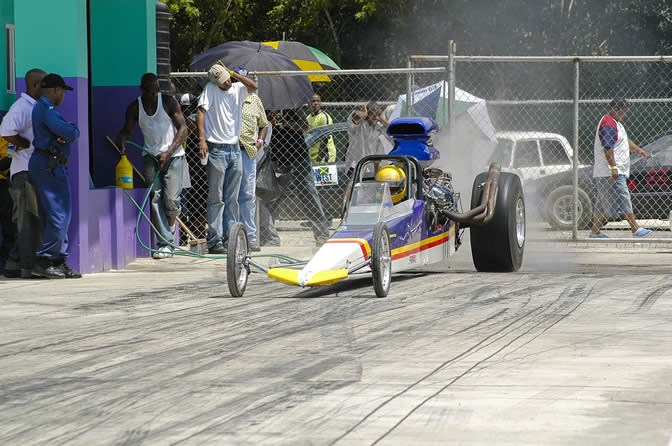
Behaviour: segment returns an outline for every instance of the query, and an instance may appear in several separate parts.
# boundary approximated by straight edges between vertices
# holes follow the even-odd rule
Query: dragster
[[[353,277],[371,276],[376,296],[385,297],[389,292],[393,274],[399,272],[441,262],[453,255],[460,246],[462,230],[470,227],[472,258],[477,271],[502,272],[518,271],[522,262],[526,235],[525,202],[519,177],[513,173],[503,171],[495,164],[476,176],[473,182],[470,211],[460,212],[460,199],[452,184],[452,175],[430,166],[440,156],[432,141],[438,129],[433,120],[426,118],[399,118],[390,124],[386,132],[394,139],[394,149],[387,155],[366,156],[358,162],[344,200],[344,211],[340,225],[334,233],[309,261],[296,264],[264,266],[250,257],[245,227],[240,223],[233,224],[229,236],[227,263],[227,282],[231,296],[238,297],[244,295],[251,267],[261,270],[271,279],[285,284],[302,287],[329,286]]]

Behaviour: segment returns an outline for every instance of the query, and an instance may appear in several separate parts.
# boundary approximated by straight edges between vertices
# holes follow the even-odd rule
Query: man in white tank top
[[[151,221],[156,230],[158,248],[152,257],[159,259],[172,256],[172,244],[174,240],[174,229],[176,218],[181,214],[181,204],[180,197],[183,185],[184,151],[183,144],[188,134],[188,131],[181,108],[173,96],[159,92],[159,81],[154,73],[147,73],[142,76],[140,88],[143,94],[127,107],[125,123],[117,139],[118,144],[125,153],[125,143],[134,131],[138,123],[144,138],[144,148],[148,151],[143,153],[145,181],[148,187],[154,183],[151,193]]]

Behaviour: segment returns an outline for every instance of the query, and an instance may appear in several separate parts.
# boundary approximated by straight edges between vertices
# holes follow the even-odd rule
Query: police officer
[[[80,133],[76,125],[65,120],[55,108],[63,103],[65,96],[65,90],[72,90],[59,75],[51,73],[44,77],[41,83],[42,95],[32,112],[32,121],[34,133],[34,152],[29,163],[29,173],[31,181],[35,187],[39,210],[43,241],[37,252],[33,274],[45,278],[78,278],[82,275],[74,271],[65,263],[68,245],[67,232],[71,220],[72,210],[71,192],[65,167],[71,154],[71,144],[79,137]]]

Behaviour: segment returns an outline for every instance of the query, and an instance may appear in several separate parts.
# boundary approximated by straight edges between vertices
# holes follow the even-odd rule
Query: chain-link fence
[[[349,179],[350,169],[363,153],[387,153],[392,147],[391,141],[385,136],[385,122],[407,111],[403,97],[409,89],[416,90],[421,86],[431,85],[444,81],[447,72],[441,67],[419,69],[346,70],[330,73],[326,81],[311,83],[312,90],[322,98],[319,109],[305,97],[306,105],[296,110],[278,110],[272,104],[264,103],[268,119],[272,124],[271,134],[264,149],[257,159],[269,154],[280,187],[273,201],[258,201],[257,212],[258,232],[261,244],[276,244],[279,240],[275,230],[276,220],[291,221],[294,226],[312,230],[317,241],[325,237],[341,215],[343,199]],[[207,80],[206,73],[172,73],[171,78],[181,102],[190,131],[186,144],[186,155],[190,171],[191,187],[184,190],[182,220],[197,237],[206,237],[208,184],[205,167],[200,164],[198,147],[199,141],[195,118],[198,97]],[[305,73],[287,72],[249,73],[259,80],[263,78],[305,76]],[[362,118],[357,126],[353,126],[353,112],[358,111],[365,115],[365,109],[372,119]],[[259,97],[263,100],[267,96],[262,88],[266,83],[260,81]],[[382,119],[373,119],[378,113]],[[412,73],[415,86],[410,82]]]
[[[450,109],[456,122],[449,151],[463,152],[463,142],[482,137],[482,131],[463,128],[460,122],[465,120],[477,122],[478,118],[467,113],[473,105],[459,101],[460,91],[486,101],[487,116],[496,131],[497,140],[476,153],[471,173],[458,168],[456,174],[464,173],[471,177],[490,161],[498,161],[502,166],[517,170],[524,181],[529,221],[539,221],[542,229],[580,238],[590,236],[594,213],[603,214],[601,233],[610,237],[629,237],[631,226],[622,215],[631,211],[626,202],[631,198],[632,210],[640,226],[656,230],[654,237],[667,237],[672,200],[672,139],[671,110],[672,76],[669,66],[671,58],[641,57],[597,57],[591,58],[544,57],[411,56],[412,66],[446,65],[456,92],[455,105]],[[636,150],[629,157],[629,176],[618,181],[594,179],[593,167],[597,158],[596,176],[612,177],[601,143],[595,150],[596,137],[606,144],[626,144],[615,151],[629,150],[622,129],[627,130],[627,137],[645,150],[650,158],[644,160]],[[631,105],[622,120],[603,118],[611,112],[610,103],[614,97],[625,97]],[[628,154],[614,160],[620,174],[627,174]]]

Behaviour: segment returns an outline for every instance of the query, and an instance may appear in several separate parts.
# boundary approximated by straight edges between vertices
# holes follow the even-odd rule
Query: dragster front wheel
[[[240,221],[233,224],[229,233],[227,257],[226,261],[227,275],[227,282],[230,294],[234,297],[242,297],[245,291],[249,274],[249,267],[247,263],[248,253],[248,243],[246,231],[244,226]]]
[[[386,297],[389,291],[391,282],[391,253],[389,231],[384,222],[379,222],[375,227],[373,232],[371,258],[371,267],[374,289],[377,297]]]

